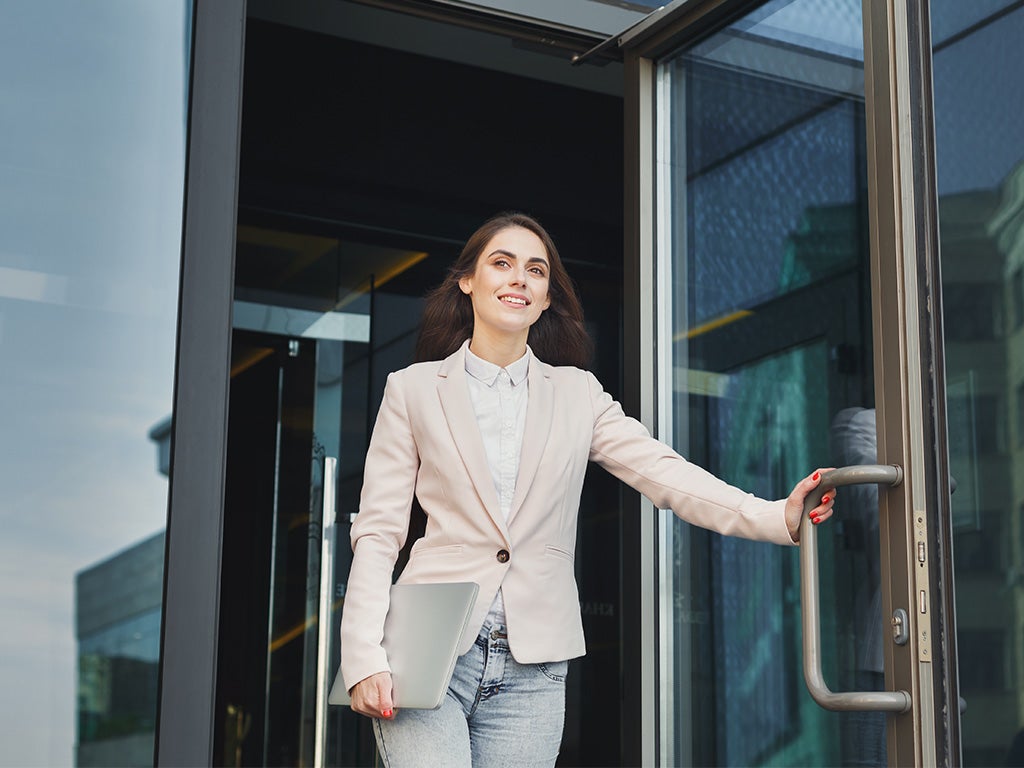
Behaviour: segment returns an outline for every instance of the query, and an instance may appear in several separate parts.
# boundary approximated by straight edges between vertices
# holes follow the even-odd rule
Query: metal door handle
[[[334,573],[334,556],[336,529],[336,480],[337,458],[327,457],[324,461],[321,532],[317,662],[315,725],[314,768],[321,768],[325,765],[326,741],[326,718],[328,706],[328,678],[330,658],[330,644],[332,601],[332,588]]]
[[[905,712],[910,711],[912,700],[907,691],[886,691],[832,692],[825,683],[822,668],[817,538],[817,527],[809,520],[809,512],[818,505],[824,490],[858,484],[873,484],[897,486],[903,481],[903,471],[899,466],[861,465],[841,468],[823,473],[819,486],[806,499],[800,526],[800,574],[805,683],[812,697],[823,708],[835,711],[874,711]]]

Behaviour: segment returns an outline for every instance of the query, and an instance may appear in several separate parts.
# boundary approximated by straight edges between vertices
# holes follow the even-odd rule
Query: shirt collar
[[[469,348],[469,341],[464,343],[465,355],[465,369],[467,373],[488,386],[493,386],[502,368],[474,354]],[[517,386],[525,380],[528,373],[532,352],[528,346],[523,356],[503,369],[508,373],[513,386]]]

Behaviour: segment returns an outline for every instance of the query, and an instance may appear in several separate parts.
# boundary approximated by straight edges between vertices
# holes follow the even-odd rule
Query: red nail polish
[[[821,523],[823,519],[819,518],[814,518],[812,521],[814,525],[817,525]]]
[[[814,481],[818,481],[820,477],[820,473],[819,472],[815,472],[812,476],[812,480]]]
[[[392,712],[391,708],[386,710],[382,711],[382,716],[386,718],[390,718],[392,716]]]
[[[824,504],[828,503],[830,501],[831,497],[827,495],[824,495],[821,500],[821,503]]]
[[[819,516],[817,513],[813,513],[809,516],[812,522],[817,522]]]

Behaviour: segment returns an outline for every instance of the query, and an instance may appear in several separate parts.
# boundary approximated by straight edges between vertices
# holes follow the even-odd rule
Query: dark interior
[[[360,398],[346,398],[339,520],[357,509],[362,454],[388,372],[411,363],[421,295],[438,283],[466,237],[487,217],[502,210],[519,209],[539,218],[550,231],[580,291],[596,351],[592,369],[612,395],[621,395],[623,158],[622,99],[616,96],[372,45],[251,18],[247,21],[239,217],[235,300],[258,300],[325,312],[347,301],[368,310],[373,331],[366,345],[347,345],[345,378],[359,381]],[[217,756],[225,765],[300,764],[302,727],[284,725],[295,713],[304,674],[297,642],[278,646],[276,622],[289,583],[299,607],[307,566],[304,554],[310,519],[309,457],[314,436],[307,402],[313,386],[312,348],[304,341],[290,354],[279,339],[235,330],[217,690]],[[622,710],[621,490],[611,477],[595,469],[584,487],[576,564],[589,653],[569,667],[566,728],[559,765],[619,765],[622,757]],[[369,720],[333,707],[328,764],[375,764]],[[368,253],[421,253],[387,272],[385,283]],[[334,249],[282,248],[281,239],[339,243]],[[278,439],[268,410],[276,408],[287,426]],[[274,509],[300,510],[284,529]],[[338,555],[347,547],[347,526],[342,526]],[[281,477],[276,486],[266,481],[275,466]],[[274,608],[267,607],[271,588],[279,596]],[[276,518],[278,549],[271,560]],[[289,557],[280,554],[284,530]],[[282,624],[301,622],[301,610]]]

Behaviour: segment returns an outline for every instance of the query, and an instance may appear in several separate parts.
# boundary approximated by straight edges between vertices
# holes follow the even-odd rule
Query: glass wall
[[[766,498],[781,498],[814,467],[874,462],[875,434],[870,312],[862,17],[860,0],[774,0],[660,63],[658,71],[658,268],[659,430],[680,452],[730,482]],[[665,516],[662,528],[662,581],[673,598],[664,608],[662,645],[671,651],[661,677],[671,694],[671,764],[722,765],[835,765],[884,760],[885,724],[882,714],[842,715],[821,710],[805,690],[801,666],[797,550],[721,537]],[[871,493],[843,490],[840,516],[820,531],[825,676],[834,690],[882,688],[877,502]]]
[[[967,3],[932,0],[932,24],[936,143],[950,454],[950,468],[957,487],[952,498],[960,692],[967,705],[961,719],[964,765],[1024,765],[1024,235],[1024,95],[1018,77],[1024,66],[1024,6],[1007,0]]]
[[[4,3],[0,28],[0,93],[0,378],[0,650],[0,766],[151,764],[164,523],[167,505],[166,453],[172,397],[183,192],[191,6],[188,0],[142,3],[115,1],[11,0]]]

